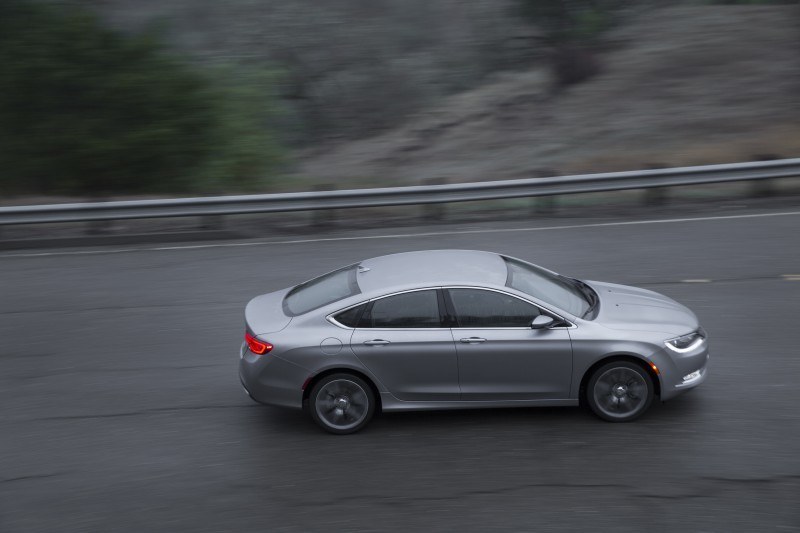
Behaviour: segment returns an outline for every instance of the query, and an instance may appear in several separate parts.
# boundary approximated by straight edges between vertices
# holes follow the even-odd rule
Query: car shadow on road
[[[377,436],[384,434],[394,435],[411,432],[417,435],[427,433],[436,434],[446,431],[456,434],[467,430],[471,432],[477,429],[493,432],[517,432],[521,427],[534,428],[541,430],[574,430],[580,428],[594,432],[600,428],[619,426],[602,421],[584,407],[523,407],[518,408],[472,409],[437,411],[418,411],[379,413],[362,432]],[[272,435],[276,433],[292,433],[296,435],[326,435],[313,422],[308,414],[297,410],[262,406],[252,411],[257,430]],[[703,413],[703,402],[701,396],[686,394],[662,404],[656,400],[646,414],[631,424],[648,427],[679,422],[688,424]]]

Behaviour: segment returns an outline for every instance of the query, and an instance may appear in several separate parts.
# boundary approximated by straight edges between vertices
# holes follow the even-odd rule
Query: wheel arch
[[[581,405],[585,405],[586,400],[585,397],[587,384],[593,373],[602,366],[611,362],[618,361],[627,361],[638,365],[644,369],[652,379],[654,387],[654,394],[660,398],[661,394],[661,380],[660,376],[652,366],[650,361],[638,355],[627,353],[618,353],[614,354],[608,354],[594,363],[586,370],[582,376],[578,393],[578,398]]]
[[[302,402],[303,408],[307,407],[310,392],[316,384],[322,379],[326,377],[337,373],[354,375],[365,381],[372,391],[376,402],[375,408],[377,412],[381,412],[382,408],[381,397],[380,392],[377,387],[372,378],[363,372],[349,367],[336,367],[326,369],[312,376],[307,382],[303,390]]]

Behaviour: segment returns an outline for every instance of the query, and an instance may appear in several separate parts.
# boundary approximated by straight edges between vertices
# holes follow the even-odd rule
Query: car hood
[[[272,333],[282,330],[291,322],[292,318],[286,315],[283,311],[283,299],[290,289],[288,288],[254,297],[248,304],[245,309],[245,317],[247,325],[251,332],[257,335]]]
[[[671,336],[679,336],[696,330],[699,326],[697,317],[691,310],[667,296],[646,289],[603,282],[586,281],[600,296],[599,312],[594,321],[610,329],[659,332]]]

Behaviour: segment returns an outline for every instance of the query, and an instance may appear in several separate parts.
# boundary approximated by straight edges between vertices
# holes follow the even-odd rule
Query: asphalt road
[[[0,254],[0,532],[54,531],[616,531],[800,531],[800,208],[782,208],[726,209],[691,216],[733,217],[663,222],[658,221],[567,219],[362,230],[268,242],[216,243],[202,248],[147,246],[129,249],[49,250]],[[237,366],[245,302],[254,295],[290,285],[346,263],[390,252],[448,247],[482,249],[512,254],[576,277],[640,285],[665,293],[693,308],[711,336],[712,374],[703,387],[653,409],[635,424],[605,424],[579,408],[389,414],[379,417],[363,432],[343,438],[324,434],[302,413],[254,405],[238,387]]]

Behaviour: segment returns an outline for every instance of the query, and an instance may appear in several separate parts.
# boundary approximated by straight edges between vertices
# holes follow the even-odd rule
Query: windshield
[[[357,282],[356,275],[357,265],[352,265],[342,269],[334,271],[294,287],[285,297],[283,303],[284,312],[289,316],[294,316],[302,314],[361,292]]]
[[[581,286],[575,281],[531,264],[503,256],[508,269],[507,286],[523,292],[557,308],[579,317],[583,317],[593,306],[594,293],[590,297]]]

